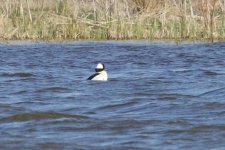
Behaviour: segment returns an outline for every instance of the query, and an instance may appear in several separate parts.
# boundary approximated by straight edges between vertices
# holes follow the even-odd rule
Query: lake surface
[[[203,150],[225,150],[225,43],[221,42],[215,43],[185,43],[177,44],[169,42],[128,41],[88,42],[53,43],[37,42],[22,42],[18,41],[7,44],[0,43],[0,149],[9,150],[21,149],[28,150],[52,149],[56,150],[69,149],[87,149],[98,150],[105,149],[134,150],[138,149],[167,150],[182,150],[186,149]],[[109,81],[105,82],[88,81],[86,80],[94,71],[97,62],[104,62],[109,76]]]

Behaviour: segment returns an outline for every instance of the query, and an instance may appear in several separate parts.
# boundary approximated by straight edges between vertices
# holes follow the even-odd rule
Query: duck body
[[[98,63],[95,69],[96,73],[95,73],[88,78],[87,80],[103,81],[107,81],[108,79],[108,75],[106,71],[105,72],[105,68],[104,64],[99,63],[99,65]]]

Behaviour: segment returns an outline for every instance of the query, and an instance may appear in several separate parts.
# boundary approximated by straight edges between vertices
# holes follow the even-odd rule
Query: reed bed
[[[180,40],[184,39],[203,40],[225,39],[225,0],[141,0],[47,0],[0,0],[0,39],[5,40],[20,40],[27,39],[36,40],[40,39],[45,40],[69,40],[92,39],[96,40],[101,39],[173,39]]]

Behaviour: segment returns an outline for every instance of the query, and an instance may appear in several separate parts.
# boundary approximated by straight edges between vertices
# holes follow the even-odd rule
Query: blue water
[[[50,43],[42,42],[16,41],[11,43],[0,43],[0,148],[5,150],[26,149],[52,149],[56,150],[67,149],[97,149],[127,149],[178,150],[191,149],[198,150],[215,149],[220,150],[225,149],[225,48],[225,42],[209,43],[186,43],[176,44],[172,42],[126,41]],[[109,81],[105,82],[88,81],[86,80],[93,72],[98,61],[104,63],[109,76]]]

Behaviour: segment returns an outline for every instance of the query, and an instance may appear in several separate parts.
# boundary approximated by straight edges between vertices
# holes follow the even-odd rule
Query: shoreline
[[[3,44],[9,45],[7,44],[14,45],[21,45],[38,44],[66,44],[83,43],[104,43],[111,43],[120,44],[120,43],[133,45],[136,44],[142,44],[144,43],[149,44],[153,43],[172,44],[177,44],[175,45],[184,44],[193,44],[198,43],[196,44],[203,43],[214,43],[225,42],[225,41],[220,40],[216,40],[213,42],[205,40],[185,40],[177,41],[169,39],[151,40],[145,39],[139,40],[141,39],[135,40],[137,39],[121,40],[41,40],[37,39],[39,40],[0,40],[0,45],[5,45]]]

